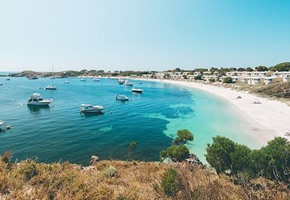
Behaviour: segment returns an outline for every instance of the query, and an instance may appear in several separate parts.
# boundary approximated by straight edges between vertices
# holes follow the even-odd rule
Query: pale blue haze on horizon
[[[290,61],[290,1],[284,0],[275,1],[271,0],[186,0],[180,1],[166,0],[50,0],[0,0],[0,71],[20,71],[24,70],[49,71],[53,65],[55,71],[70,69],[76,70],[85,69],[124,70],[164,70],[179,67],[183,69],[193,69],[199,67],[254,67],[260,65],[270,66],[285,61]]]

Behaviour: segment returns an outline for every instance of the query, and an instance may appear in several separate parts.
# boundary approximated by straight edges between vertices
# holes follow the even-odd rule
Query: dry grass
[[[83,168],[77,165],[66,163],[55,163],[51,164],[37,163],[32,160],[26,160],[18,164],[5,163],[1,158],[0,165],[0,199],[116,199],[120,200],[141,199],[274,199],[287,199],[290,193],[287,187],[263,179],[255,180],[254,182],[244,181],[242,185],[235,185],[233,180],[225,176],[219,176],[214,172],[208,168],[193,167],[185,163],[169,165],[156,162],[144,162],[104,161],[98,162],[93,166]],[[175,196],[171,197],[165,196],[161,183],[165,171],[172,167],[178,172],[179,176],[178,182],[181,187]]]
[[[257,95],[268,98],[275,98],[280,99],[283,101],[288,101],[289,103],[290,97],[290,83],[282,82],[278,82],[267,85],[239,85],[238,88],[239,90],[243,90],[248,91]]]

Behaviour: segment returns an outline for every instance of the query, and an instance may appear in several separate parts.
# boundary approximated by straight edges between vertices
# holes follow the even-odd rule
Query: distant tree
[[[198,68],[193,71],[195,72],[200,72],[201,74],[201,75],[205,72],[209,70],[205,68]]]
[[[170,75],[169,73],[165,73],[164,76],[165,79],[169,79]]]
[[[226,77],[225,79],[224,77],[223,83],[233,83],[233,81],[231,77]]]
[[[183,79],[188,79],[187,75],[183,74],[185,75],[182,75]]]
[[[179,68],[175,68],[173,71],[178,72],[180,72],[183,71]]]
[[[97,74],[104,74],[106,72],[103,70],[99,70],[98,69]]]
[[[248,67],[246,69],[247,72],[251,72],[254,71],[252,68]]]
[[[202,75],[198,75],[193,78],[196,80],[202,80]]]
[[[237,71],[242,72],[247,70],[244,68],[238,68]]]
[[[82,75],[86,75],[88,72],[89,71],[85,69],[81,69],[83,70],[80,70],[80,74]]]
[[[194,73],[195,72],[191,71],[187,74],[189,75],[193,75]]]
[[[270,71],[290,71],[290,62],[282,62],[284,63],[280,63],[276,65],[269,68]]]
[[[218,68],[211,67],[210,70],[211,74],[215,74],[213,73],[218,72]]]
[[[259,66],[255,68],[257,71],[268,71],[268,68],[264,66]]]

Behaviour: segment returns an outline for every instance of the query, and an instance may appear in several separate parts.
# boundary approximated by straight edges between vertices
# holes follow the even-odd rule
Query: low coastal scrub
[[[185,162],[171,164],[167,164],[156,162],[100,161],[91,166],[85,167],[68,163],[56,163],[50,164],[38,163],[33,160],[25,160],[18,163],[6,163],[1,158],[0,165],[0,199],[106,199],[286,199],[290,195],[289,190],[285,184],[275,182],[261,178],[250,180],[242,185],[237,183],[231,178],[221,174],[219,175],[209,168],[193,166]]]
[[[0,199],[115,199],[119,200],[124,199],[203,199],[246,199],[250,200],[267,199],[289,199],[290,193],[289,183],[290,149],[289,141],[283,138],[276,138],[259,150],[251,150],[247,147],[236,143],[224,137],[217,136],[213,138],[213,143],[208,145],[206,157],[208,162],[214,169],[203,165],[196,165],[186,161],[177,160],[168,164],[160,162],[112,161],[98,161],[87,167],[66,162],[49,164],[38,163],[34,160],[29,159],[16,163],[11,162],[12,152],[5,152],[0,158]],[[186,140],[193,140],[193,134],[186,130],[181,130],[178,135],[179,139],[173,141],[173,147],[185,147]]]
[[[243,90],[248,91],[251,93],[253,93],[259,95],[263,97],[271,98],[275,97],[276,98],[282,98],[289,101],[290,97],[290,83],[284,82],[277,82],[267,85],[259,85],[261,86],[253,85],[244,85],[239,87],[239,90]]]

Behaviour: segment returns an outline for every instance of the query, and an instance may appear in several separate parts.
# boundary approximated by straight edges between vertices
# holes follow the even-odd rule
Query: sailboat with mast
[[[52,85],[54,84],[50,84],[46,86],[45,89],[48,90],[56,90],[57,89],[56,86]],[[53,74],[53,65],[52,68],[52,77],[54,77]],[[52,78],[50,79],[55,79],[53,78]],[[52,80],[52,82],[53,82],[53,81]]]

